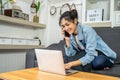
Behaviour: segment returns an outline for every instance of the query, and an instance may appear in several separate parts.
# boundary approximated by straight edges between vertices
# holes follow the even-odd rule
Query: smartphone
[[[65,30],[65,35],[66,37],[70,37],[70,34],[66,31]]]

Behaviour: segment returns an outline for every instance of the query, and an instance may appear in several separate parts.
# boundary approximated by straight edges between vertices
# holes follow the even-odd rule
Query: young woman
[[[65,40],[66,44],[65,43],[65,48],[66,54],[68,57],[77,55],[78,59],[73,59],[69,62],[65,64],[65,69],[69,69],[73,67],[74,68],[76,66],[82,66],[78,68],[84,68],[79,70],[81,70],[88,71],[83,69],[88,65],[92,65],[91,67],[95,69],[109,69],[114,63],[115,58],[116,60],[116,53],[107,45],[95,31],[93,28],[86,25],[82,25],[82,24],[78,22],[78,15],[76,10],[70,10],[72,11],[67,11],[62,14],[59,21],[59,24],[61,27],[62,34]],[[79,54],[81,55],[78,55]]]

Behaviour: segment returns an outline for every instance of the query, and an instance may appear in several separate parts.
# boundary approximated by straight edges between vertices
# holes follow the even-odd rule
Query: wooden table
[[[43,72],[38,70],[38,68],[28,68],[30,69],[19,70],[10,72],[2,73],[0,74],[0,78],[4,78],[6,80],[120,80],[120,78],[119,77],[115,77],[103,75],[91,73],[84,72],[80,72],[67,76],[60,75],[49,73]]]

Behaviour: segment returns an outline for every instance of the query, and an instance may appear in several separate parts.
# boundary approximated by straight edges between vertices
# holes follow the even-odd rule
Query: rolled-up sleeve
[[[70,46],[68,48],[65,44],[64,46],[65,50],[67,56],[74,56],[76,54],[76,50],[74,50],[72,45],[70,43]]]
[[[78,60],[82,61],[81,62],[83,66],[89,63],[91,63],[91,60],[92,62],[96,55],[97,56],[98,55],[95,49],[97,44],[96,39],[96,32],[91,28],[90,28],[86,31],[85,36],[86,48],[85,49],[86,55]]]

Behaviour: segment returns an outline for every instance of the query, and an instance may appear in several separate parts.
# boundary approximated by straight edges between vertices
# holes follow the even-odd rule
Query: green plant
[[[4,0],[0,0],[0,14],[3,14],[3,8],[4,8],[6,4],[11,3],[12,4],[16,2],[16,0],[8,0],[2,1]]]
[[[0,0],[0,5],[2,5],[2,0]]]
[[[6,0],[6,2],[2,5],[4,6],[8,3],[10,2],[12,4],[16,2],[16,0]],[[2,1],[3,0],[1,0],[1,1]]]
[[[0,0],[0,3],[3,8],[7,3],[11,2],[10,3],[12,4],[16,2],[16,0],[5,0],[4,4],[2,1],[3,0]]]
[[[36,4],[36,12],[37,14],[40,8],[40,0],[38,0],[38,2]]]

